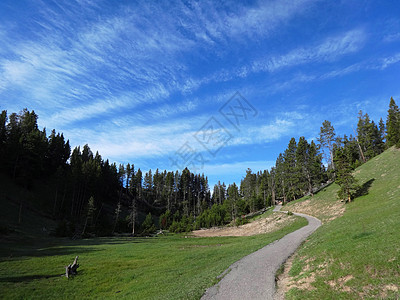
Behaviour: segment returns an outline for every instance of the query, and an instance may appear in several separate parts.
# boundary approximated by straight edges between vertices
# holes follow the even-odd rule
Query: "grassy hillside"
[[[345,205],[345,212],[340,210],[341,217],[334,219],[336,211],[328,212],[325,207],[330,206],[342,210],[336,198],[337,185],[333,184],[317,195],[312,199],[304,199],[287,205],[286,209],[297,211],[303,210],[307,212],[306,204],[310,204],[314,207],[312,211],[308,211],[325,220],[325,224],[305,243],[296,254],[289,272],[289,292],[285,295],[289,299],[366,299],[381,298],[398,299],[400,287],[400,150],[392,148],[359,167],[355,172],[355,176],[363,187],[364,195]]]

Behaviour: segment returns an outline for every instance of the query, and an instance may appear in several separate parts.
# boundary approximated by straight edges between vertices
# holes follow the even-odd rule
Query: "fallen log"
[[[78,257],[77,255],[73,263],[68,265],[67,267],[66,265],[66,272],[65,276],[68,278],[72,275],[76,275],[77,273],[77,269],[79,266],[78,262],[77,264]]]

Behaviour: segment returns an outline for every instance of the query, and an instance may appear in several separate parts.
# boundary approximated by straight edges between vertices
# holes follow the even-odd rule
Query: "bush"
[[[152,234],[156,231],[156,227],[155,227],[153,219],[151,213],[149,213],[146,217],[144,221],[141,226],[141,234],[144,235],[148,235]]]
[[[246,218],[242,217],[241,218],[237,218],[235,222],[235,225],[238,226],[243,225],[249,223],[249,222]]]
[[[160,227],[161,229],[165,229],[169,228],[172,224],[172,220],[171,213],[168,209],[166,212],[161,215],[159,219]]]

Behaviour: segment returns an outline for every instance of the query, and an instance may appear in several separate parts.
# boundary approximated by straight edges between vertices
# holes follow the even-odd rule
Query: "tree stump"
[[[78,262],[77,264],[78,257],[77,255],[73,263],[68,265],[67,267],[66,265],[66,272],[65,276],[68,278],[72,275],[76,275],[77,273],[77,269],[79,266]]]

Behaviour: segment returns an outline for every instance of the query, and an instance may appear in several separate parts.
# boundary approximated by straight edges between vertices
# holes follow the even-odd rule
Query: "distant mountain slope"
[[[294,257],[286,280],[290,289],[286,295],[286,299],[341,299],[390,298],[397,299],[400,295],[400,167],[400,149],[391,148],[380,155],[370,160],[355,171],[355,175],[363,189],[363,195],[355,199],[352,203],[341,205],[336,196],[337,185],[333,184],[313,197],[309,197],[289,204],[283,209],[312,213],[326,222],[299,250]],[[342,214],[341,218],[333,218]]]

